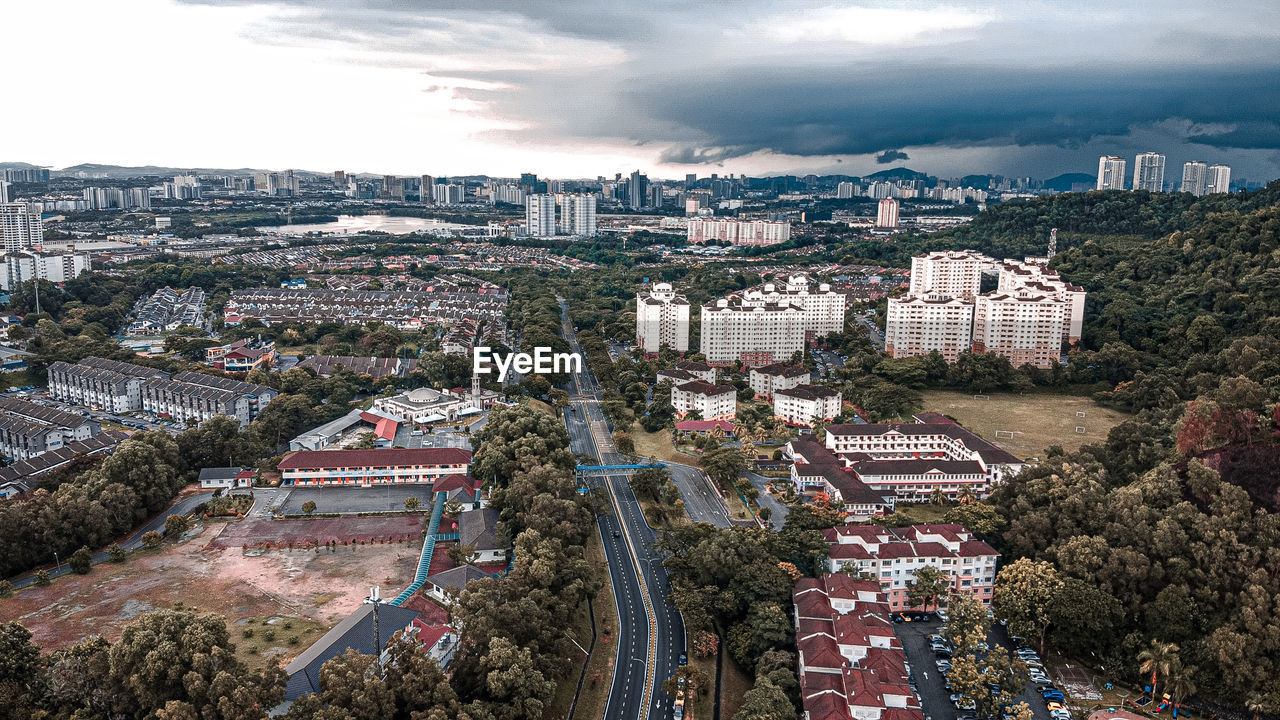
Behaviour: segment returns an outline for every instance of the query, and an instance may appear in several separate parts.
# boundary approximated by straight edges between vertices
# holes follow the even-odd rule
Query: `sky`
[[[832,2],[739,0],[732,2],[519,0],[461,3],[456,0],[43,0],[0,4],[0,27],[22,28],[5,34],[7,88],[30,94],[4,111],[0,126],[0,161],[23,161],[58,168],[80,163],[457,175],[592,177],[640,169],[657,178],[683,178],[686,173],[863,174],[901,165],[943,177],[988,173],[1045,178],[1065,172],[1095,172],[1099,154],[1166,153],[1166,180],[1176,180],[1184,160],[1228,163],[1235,178],[1263,182],[1280,176],[1280,2],[1084,1],[1063,2]]]

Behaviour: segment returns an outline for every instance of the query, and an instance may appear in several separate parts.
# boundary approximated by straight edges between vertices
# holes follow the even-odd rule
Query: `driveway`
[[[789,512],[789,508],[777,500],[773,495],[768,492],[767,484],[778,479],[763,476],[751,471],[744,471],[743,476],[747,478],[760,493],[757,500],[761,508],[768,507],[771,513],[769,522],[777,531],[782,528]]]

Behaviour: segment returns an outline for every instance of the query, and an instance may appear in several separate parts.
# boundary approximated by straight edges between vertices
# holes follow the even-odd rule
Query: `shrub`
[[[92,567],[92,554],[87,546],[83,546],[72,554],[68,561],[70,569],[77,574],[85,574],[89,573]]]
[[[46,587],[51,585],[51,579],[47,570],[41,569],[35,573],[35,586]]]
[[[263,634],[263,638],[267,641],[274,641],[276,636],[275,630],[266,630]]]
[[[165,535],[175,538],[190,529],[190,522],[186,516],[174,514],[167,516],[165,524]]]
[[[316,503],[313,501],[306,501],[302,506],[303,513],[310,514],[316,510]]]
[[[11,582],[7,580],[0,580],[0,598],[11,598],[14,594],[14,588]]]
[[[155,548],[159,546],[163,540],[163,536],[158,532],[153,530],[147,532],[142,535],[141,539],[145,547],[150,548]]]
[[[242,637],[246,639],[250,639],[254,636],[255,632],[253,628],[244,628],[242,631]]]
[[[107,552],[110,562],[117,563],[121,563],[126,559],[127,553],[119,544],[113,543],[107,547]]]

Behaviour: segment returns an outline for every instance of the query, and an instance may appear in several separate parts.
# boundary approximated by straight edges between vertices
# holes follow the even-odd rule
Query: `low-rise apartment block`
[[[217,415],[226,415],[236,418],[242,427],[252,421],[261,409],[277,396],[278,391],[268,387],[223,377],[191,372],[181,372],[171,378],[154,378],[143,383],[141,389],[143,411],[159,417],[189,422],[203,422]]]
[[[422,448],[418,449],[335,450],[299,451],[286,456],[278,466],[282,474],[282,485],[289,486],[369,486],[396,484],[432,484],[441,479],[453,475],[467,475],[472,457],[470,451],[454,448]]]
[[[776,391],[795,387],[799,385],[808,383],[811,379],[811,372],[803,365],[789,365],[781,363],[775,363],[749,370],[749,386],[755,393],[756,399],[771,399]]]
[[[1000,264],[998,292],[1012,293],[1022,289],[1049,294],[1064,304],[1062,338],[1067,345],[1076,345],[1081,341],[1085,309],[1086,293],[1083,287],[1066,282],[1056,273],[1048,269],[1044,264],[1012,260],[1007,260]]]
[[[694,380],[673,387],[671,402],[677,416],[682,418],[693,411],[698,412],[703,420],[733,420],[736,413],[736,388],[728,385],[717,385],[700,380]]]
[[[860,573],[874,577],[887,597],[892,610],[929,609],[911,605],[907,597],[909,585],[914,581],[916,572],[923,567],[935,567],[951,579],[950,593],[970,594],[987,606],[991,604],[998,553],[959,524],[925,524],[898,528],[889,528],[867,525],[846,525],[822,531],[829,545],[828,570],[833,573],[847,572]]]
[[[465,318],[489,325],[503,325],[508,302],[507,293],[483,288],[471,292],[451,286],[444,291],[433,291],[434,286],[416,287],[412,290],[359,290],[262,288],[233,291],[225,307],[224,318],[227,325],[235,325],[248,318],[255,318],[268,325],[287,322],[357,324],[379,322],[403,329],[417,330],[434,325],[450,325]]]
[[[793,590],[794,617],[801,699],[806,720],[924,720],[919,698],[911,688],[911,678],[901,643],[894,633],[888,600],[877,583],[843,574],[826,574],[819,578],[803,578],[797,581]]]
[[[39,405],[15,398],[0,398],[0,454],[11,461],[25,460],[63,447],[70,443],[85,440],[99,432],[102,428],[97,422],[73,413]]]
[[[991,257],[972,251],[954,251],[949,250],[928,253],[913,257],[909,291],[912,294],[934,294],[958,298],[973,297],[979,293],[983,275],[996,267],[998,263]]]
[[[313,370],[319,377],[330,377],[342,368],[358,375],[368,375],[376,380],[386,377],[406,377],[417,367],[418,359],[384,358],[374,357],[314,355],[300,362],[296,367]]]
[[[740,361],[749,366],[756,367],[789,360],[796,352],[804,350],[806,336],[805,313],[802,308],[785,299],[767,299],[756,290],[736,295],[701,306],[701,351],[710,364],[725,365]]]
[[[74,365],[57,360],[48,367],[48,391],[51,397],[62,401],[116,413],[135,411],[142,408],[142,384],[152,379],[168,379],[169,373],[143,366],[96,357],[86,357]]]
[[[139,299],[132,310],[130,324],[126,327],[125,334],[132,336],[158,335],[171,332],[182,326],[195,327],[205,331],[209,330],[211,326],[206,314],[206,295],[201,287],[192,287],[178,292],[167,286],[145,298]]]
[[[818,421],[832,420],[840,415],[842,397],[840,392],[831,388],[813,385],[798,385],[793,387],[775,390],[774,395],[774,416],[792,426],[811,426]]]
[[[669,370],[661,370],[657,372],[657,383],[668,379],[676,385],[692,379],[700,380],[708,383],[715,384],[717,371],[714,367],[705,363],[690,361],[679,361]]]

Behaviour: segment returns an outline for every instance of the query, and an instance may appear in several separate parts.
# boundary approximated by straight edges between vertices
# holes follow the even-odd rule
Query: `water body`
[[[262,233],[282,235],[300,235],[310,233],[333,234],[354,234],[363,231],[378,231],[393,234],[408,234],[423,231],[428,232],[449,231],[475,227],[430,218],[396,217],[381,215],[340,215],[337,221],[325,223],[299,224],[261,227],[257,228]]]

